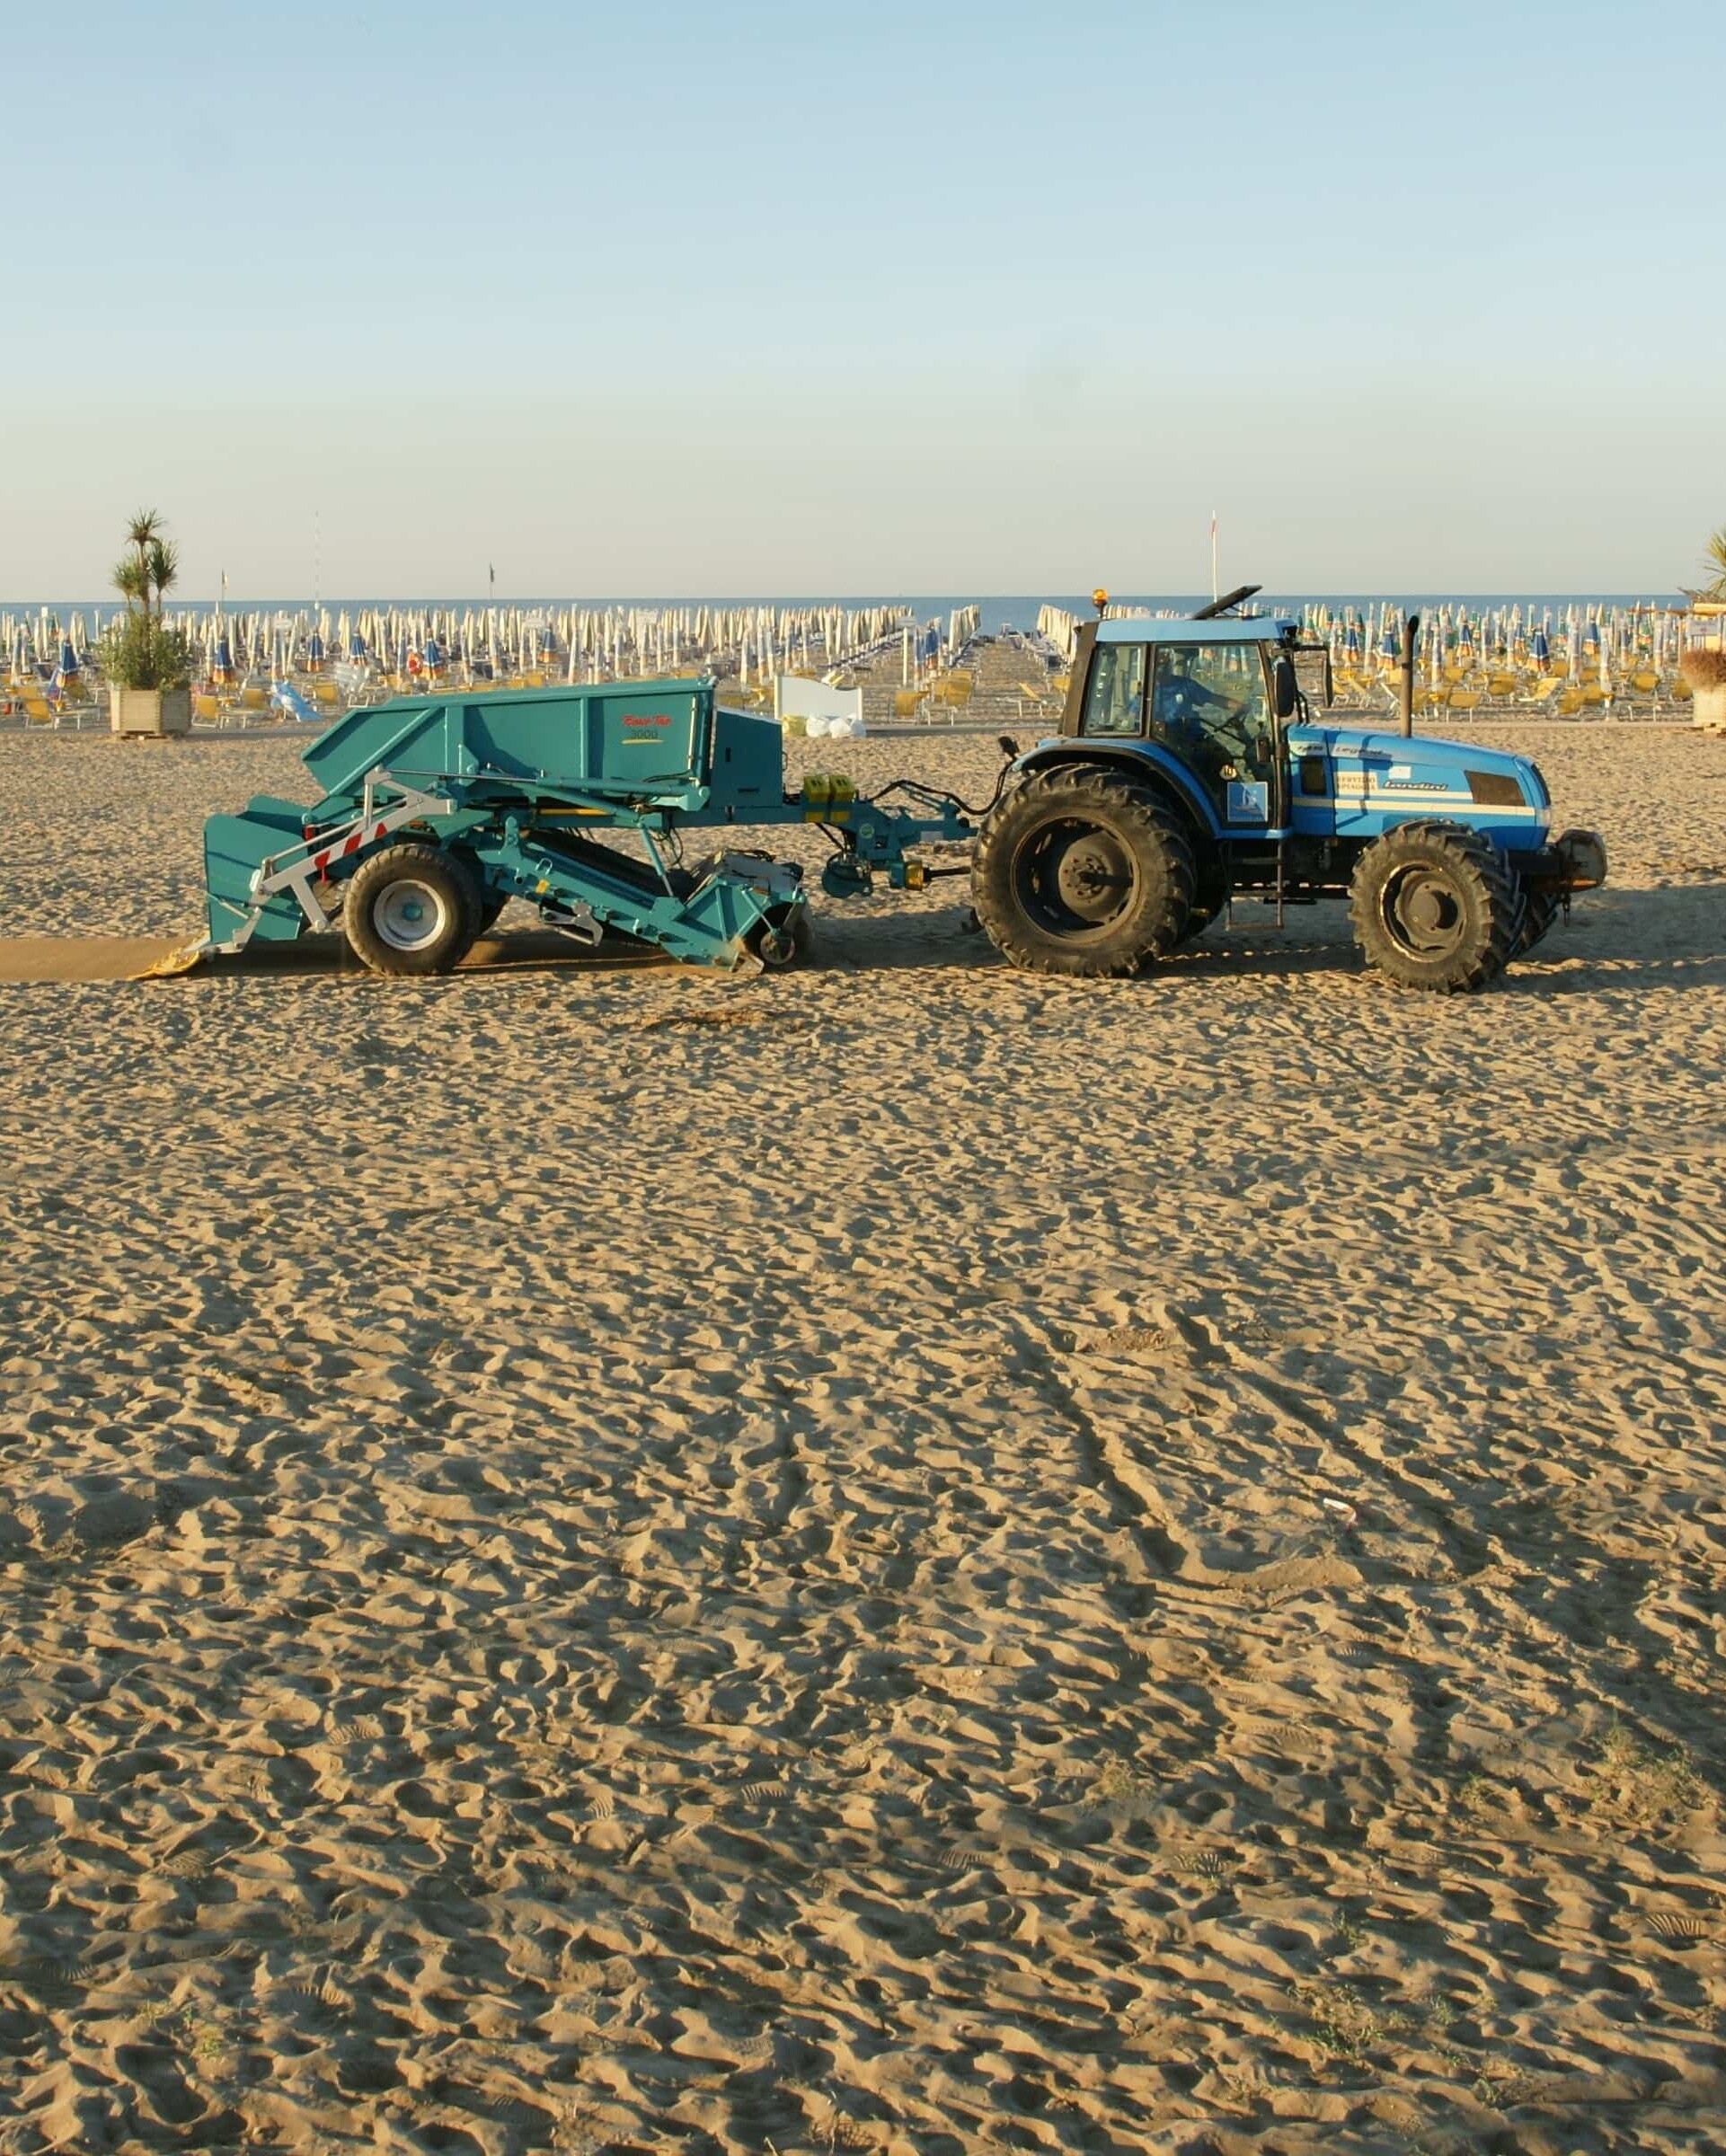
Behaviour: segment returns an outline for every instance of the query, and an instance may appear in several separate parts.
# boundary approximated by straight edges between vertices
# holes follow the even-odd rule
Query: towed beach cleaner
[[[1243,897],[1286,906],[1346,899],[1365,959],[1402,985],[1445,994],[1482,988],[1546,934],[1575,894],[1606,881],[1605,846],[1591,830],[1551,836],[1551,793],[1530,758],[1475,745],[1324,723],[1311,699],[1328,704],[1292,621],[1233,614],[1258,588],[1246,586],[1185,621],[1107,614],[1081,629],[1060,734],[1009,757],[986,808],[907,778],[865,798],[845,779],[811,777],[787,789],[777,722],[720,705],[712,678],[584,685],[491,694],[446,690],[350,711],[305,751],[321,795],[310,808],[264,796],[205,826],[209,934],[171,965],[341,928],[358,958],[380,974],[433,975],[453,968],[512,897],[534,906],[544,923],[590,945],[616,932],[686,961],[739,975],[792,965],[808,943],[801,866],[724,838],[798,823],[819,827],[832,845],[820,881],[835,900],[969,872],[976,923],[1016,967],[1071,976],[1128,976],[1189,942]],[[685,835],[717,834],[715,849],[690,864]],[[968,847],[968,860],[916,858],[926,847]]]
[[[753,973],[793,963],[808,941],[802,866],[722,839],[728,830],[797,823],[821,826],[835,846],[823,882],[832,897],[858,897],[883,875],[893,888],[919,888],[934,870],[908,857],[912,845],[969,841],[975,826],[957,799],[904,782],[907,808],[862,800],[847,780],[813,778],[787,793],[778,723],[718,705],[713,681],[707,678],[403,699],[349,712],[306,749],[304,761],[323,791],[313,807],[260,796],[239,816],[211,817],[204,831],[209,938],[189,956],[234,954],[255,941],[285,941],[341,926],[361,961],[382,974],[429,975],[449,970],[512,897],[534,906],[544,924],[594,946],[610,931],[726,973]],[[692,864],[683,841],[691,831],[717,835],[717,849]],[[609,843],[629,834],[640,853]]]

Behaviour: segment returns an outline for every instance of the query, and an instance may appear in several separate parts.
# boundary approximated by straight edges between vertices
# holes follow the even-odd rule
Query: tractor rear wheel
[[[1219,849],[1212,847],[1197,861],[1193,901],[1180,941],[1183,947],[1193,942],[1225,911],[1229,896],[1227,878]]]
[[[1478,991],[1501,973],[1511,953],[1518,923],[1518,897],[1513,879],[1490,840],[1460,826],[1423,822],[1395,826],[1367,848],[1355,866],[1350,907],[1357,940],[1368,963],[1404,986],[1441,994]]]
[[[365,862],[349,883],[342,921],[351,949],[372,971],[395,976],[427,976],[448,972],[466,952],[474,939],[477,894],[471,874],[462,863],[437,845],[409,842],[388,846]]]
[[[1192,850],[1178,821],[1155,798],[1113,772],[1096,766],[1064,765],[1033,773],[1013,789],[988,816],[979,835],[972,870],[973,901],[978,918],[996,946],[1017,967],[1049,974],[1091,977],[1129,976],[1150,958],[1165,955],[1182,940],[1191,907],[1195,879]]]

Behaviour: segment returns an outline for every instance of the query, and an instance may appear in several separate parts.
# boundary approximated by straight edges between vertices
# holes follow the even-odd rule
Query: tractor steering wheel
[[[1208,730],[1213,740],[1236,752],[1241,760],[1249,763],[1257,763],[1254,738],[1248,726],[1244,709],[1238,709],[1213,720]]]

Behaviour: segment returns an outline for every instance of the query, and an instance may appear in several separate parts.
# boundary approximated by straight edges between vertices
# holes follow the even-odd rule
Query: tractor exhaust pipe
[[[1401,733],[1404,738],[1412,736],[1415,676],[1415,654],[1421,617],[1412,614],[1404,620],[1402,639],[1400,698],[1401,707]]]

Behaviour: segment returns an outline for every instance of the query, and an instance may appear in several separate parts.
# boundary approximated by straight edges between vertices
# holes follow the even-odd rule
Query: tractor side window
[[[1146,666],[1146,647],[1135,644],[1101,644],[1095,649],[1086,692],[1082,729],[1086,736],[1137,736],[1142,730],[1142,713]]]

